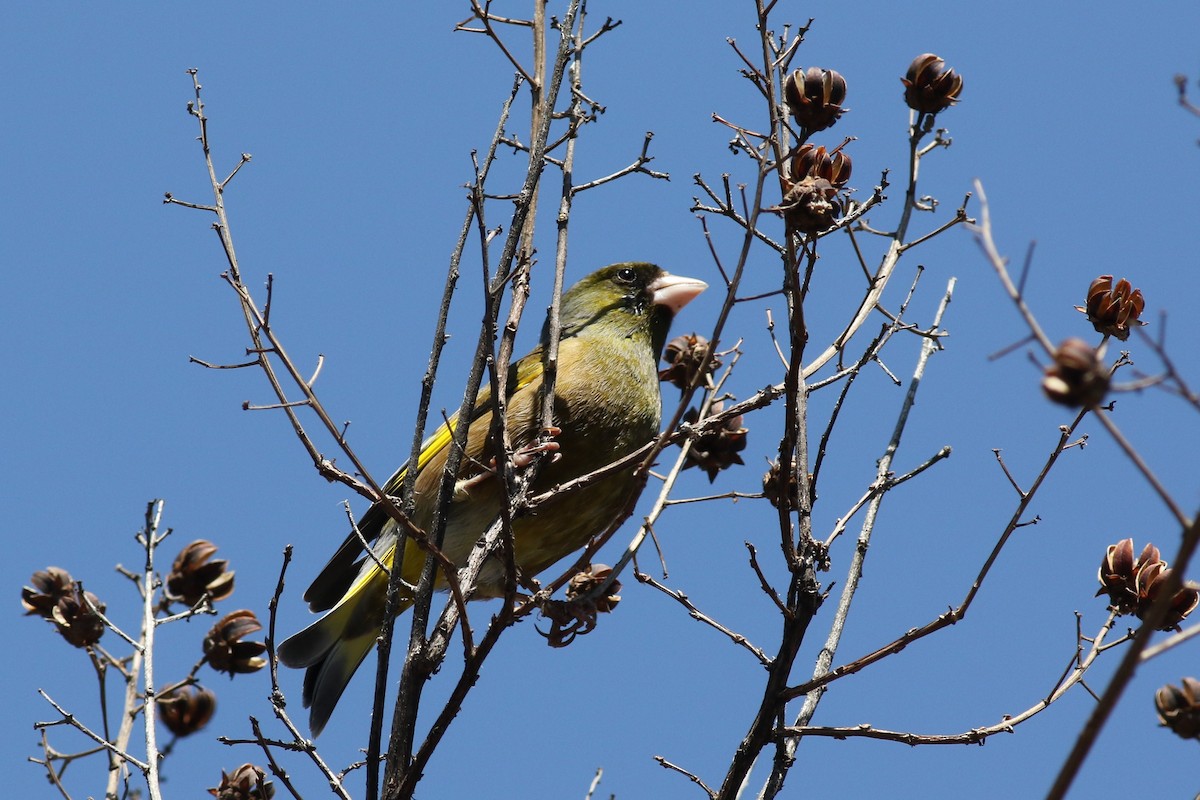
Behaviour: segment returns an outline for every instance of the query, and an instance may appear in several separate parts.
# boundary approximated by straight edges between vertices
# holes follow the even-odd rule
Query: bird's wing
[[[363,540],[374,542],[382,533],[389,518],[385,509],[377,504],[367,510],[357,524],[361,537],[352,531],[316,577],[305,593],[304,598],[313,612],[324,611],[331,608],[340,601],[353,584],[360,571],[364,556]],[[510,367],[507,390],[510,397],[536,380],[543,372],[542,351],[540,346]],[[452,442],[458,416],[457,411],[423,442],[417,461],[417,474]],[[479,391],[471,418],[472,423],[491,413],[493,407],[490,387],[486,386]],[[407,462],[395,472],[382,488],[385,495],[399,496],[408,470]],[[406,551],[405,562],[412,555]]]

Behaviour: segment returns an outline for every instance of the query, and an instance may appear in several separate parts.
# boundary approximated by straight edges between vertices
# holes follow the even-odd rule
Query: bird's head
[[[673,275],[653,264],[632,262],[608,266],[594,272],[579,281],[563,295],[560,311],[560,318],[563,338],[602,331],[607,335],[647,338],[656,358],[661,353],[673,315],[708,287],[705,282],[691,278]]]

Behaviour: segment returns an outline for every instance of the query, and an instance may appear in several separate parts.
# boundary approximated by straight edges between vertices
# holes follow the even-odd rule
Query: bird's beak
[[[708,284],[700,280],[683,276],[677,276],[665,272],[648,286],[652,294],[652,303],[668,308],[672,313],[676,313],[707,288]]]

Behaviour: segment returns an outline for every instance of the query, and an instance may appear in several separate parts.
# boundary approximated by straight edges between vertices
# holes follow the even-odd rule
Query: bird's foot
[[[558,443],[553,441],[553,437],[561,435],[561,429],[556,427],[549,427],[544,429],[536,442],[521,448],[514,453],[512,459],[513,466],[518,469],[526,468],[536,461],[538,456],[542,454],[550,454],[550,464],[556,461],[562,456],[559,452],[560,447]]]

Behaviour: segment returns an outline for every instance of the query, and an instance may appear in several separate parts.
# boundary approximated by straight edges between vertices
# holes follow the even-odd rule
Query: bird
[[[660,430],[661,404],[657,366],[674,315],[708,286],[701,280],[671,274],[651,263],[630,262],[606,266],[581,279],[562,295],[557,375],[554,386],[552,445],[541,444],[543,355],[549,339],[548,319],[537,347],[510,367],[506,424],[518,467],[540,450],[555,451],[540,463],[530,490],[535,495],[604,467],[648,443]],[[376,642],[383,622],[388,576],[379,564],[392,569],[400,527],[378,503],[368,509],[304,594],[310,610],[324,615],[278,645],[277,656],[285,666],[306,669],[302,697],[314,738],[321,733],[352,676]],[[624,508],[636,481],[633,466],[546,502],[512,522],[515,561],[523,575],[534,576],[587,544],[591,537],[604,531]],[[497,474],[490,434],[493,410],[490,387],[483,387],[477,396],[448,512],[441,550],[455,566],[464,564],[472,548],[499,515],[507,496],[503,477]],[[416,463],[413,524],[429,532],[458,414],[454,415],[424,441]],[[486,562],[477,579],[475,599],[503,596],[506,570],[498,557]],[[402,578],[410,585],[416,584],[427,554],[409,539],[401,559]],[[385,495],[399,495],[409,466],[405,463],[382,488]],[[414,601],[401,592],[400,613]],[[364,551],[363,541],[371,542],[372,559]]]

